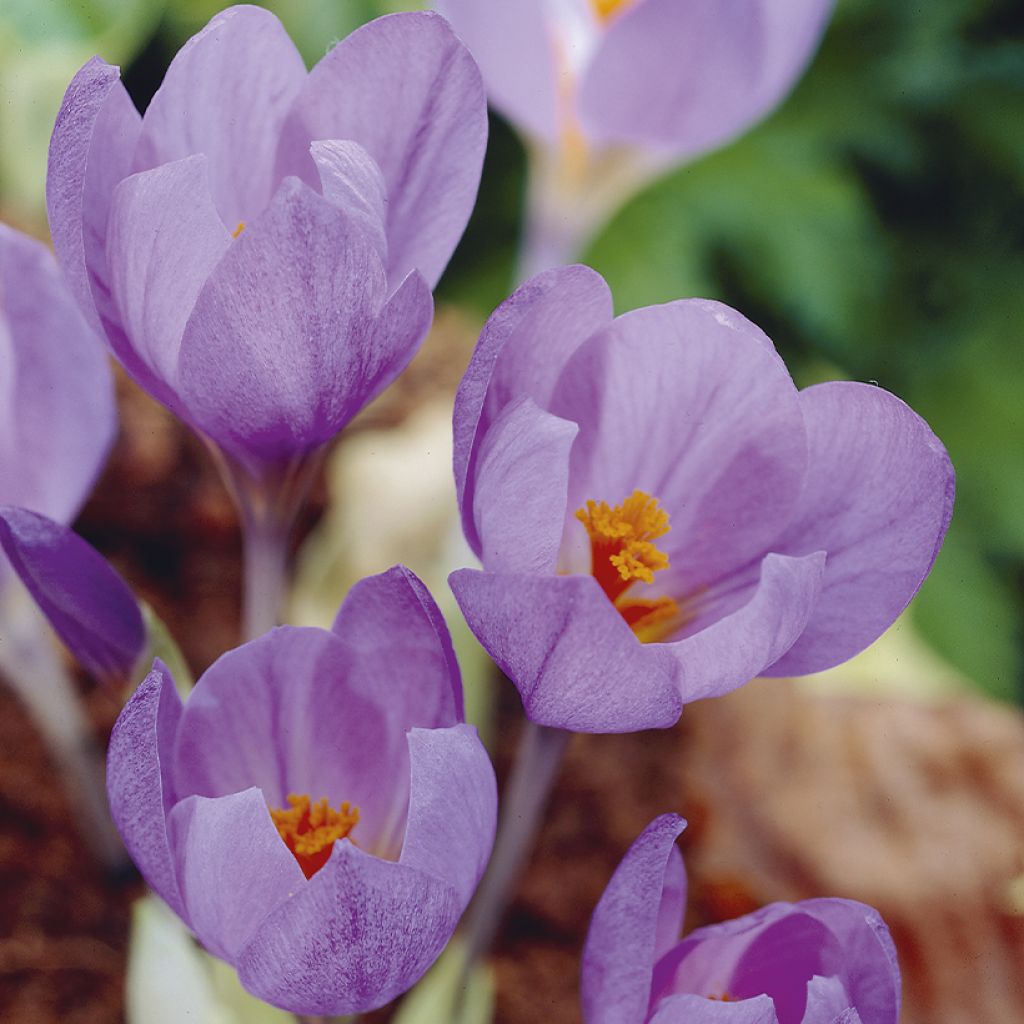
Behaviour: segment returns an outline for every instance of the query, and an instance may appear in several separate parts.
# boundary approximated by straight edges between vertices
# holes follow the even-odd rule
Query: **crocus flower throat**
[[[270,808],[270,815],[281,838],[294,856],[306,877],[310,878],[327,863],[335,842],[347,837],[359,822],[359,809],[344,801],[336,811],[325,797],[313,805],[308,795],[289,794],[288,799],[289,808]]]
[[[598,18],[604,22],[608,22],[617,15],[634,2],[634,0],[591,0],[592,5]]]

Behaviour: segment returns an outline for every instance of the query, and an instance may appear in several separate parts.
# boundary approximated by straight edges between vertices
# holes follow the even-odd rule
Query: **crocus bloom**
[[[323,444],[405,367],[430,326],[434,286],[464,228],[474,202],[486,140],[485,103],[477,67],[441,17],[429,13],[397,14],[366,25],[336,45],[309,74],[278,20],[263,8],[243,6],[223,10],[179,51],[141,119],[120,83],[118,70],[95,57],[80,70],[68,88],[52,137],[47,185],[48,210],[57,253],[85,314],[137,382],[210,440],[251,478],[287,477],[297,461]]]
[[[613,732],[671,725],[689,700],[725,693],[759,674],[786,675],[816,672],[845,660],[877,638],[907,604],[932,566],[952,512],[953,474],[946,452],[925,423],[901,401],[878,387],[848,382],[825,383],[798,392],[767,336],[738,313],[714,301],[688,300],[636,310],[613,320],[611,297],[600,275],[580,266],[546,272],[527,283],[495,312],[485,327],[458,393],[454,413],[455,473],[464,531],[484,570],[459,570],[449,580],[471,629],[519,690],[528,717],[541,724],[578,731]]]
[[[282,627],[223,656],[204,674],[182,707],[166,669],[158,662],[124,710],[113,732],[108,757],[108,789],[113,817],[131,855],[150,885],[193,930],[205,948],[237,967],[242,985],[266,1002],[300,1014],[349,1014],[382,1005],[412,985],[442,951],[479,879],[493,844],[497,794],[492,767],[473,727],[463,724],[461,684],[451,642],[440,613],[420,581],[402,567],[358,583],[342,606],[332,630]]]
[[[778,903],[731,921],[698,929],[680,941],[686,900],[686,873],[676,842],[686,823],[676,815],[663,815],[649,825],[625,855],[595,909],[583,953],[582,996],[585,1024],[897,1024],[900,1005],[900,979],[894,946],[885,923],[872,907],[846,899],[813,899],[794,904]]]

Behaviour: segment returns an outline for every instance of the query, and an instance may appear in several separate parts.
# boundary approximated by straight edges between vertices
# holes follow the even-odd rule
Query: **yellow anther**
[[[239,222],[237,226],[232,233],[232,237],[237,239],[244,230],[245,228],[245,222]]]
[[[591,0],[592,5],[597,16],[601,20],[606,22],[620,13],[635,0]]]
[[[291,794],[288,798],[289,808],[269,808],[270,814],[280,836],[295,857],[308,879],[327,862],[335,842],[348,836],[359,820],[359,810],[344,801],[337,810],[331,808],[326,797],[313,804],[308,796]]]

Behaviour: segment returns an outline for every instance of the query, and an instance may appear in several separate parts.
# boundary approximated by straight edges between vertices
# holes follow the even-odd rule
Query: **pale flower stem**
[[[287,586],[287,566],[288,528],[275,522],[251,516],[243,516],[242,528],[243,542],[243,640],[251,640],[264,634],[278,624]]]

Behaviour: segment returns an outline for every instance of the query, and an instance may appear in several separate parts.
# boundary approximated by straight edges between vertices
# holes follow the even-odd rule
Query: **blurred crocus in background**
[[[530,172],[527,220],[519,278],[579,257],[587,240],[633,192],[664,171],[729,141],[770,112],[784,98],[813,55],[831,11],[832,0],[524,0],[435,0],[435,6],[450,20],[480,64],[491,101],[522,133],[529,154]]]
[[[900,975],[893,943],[883,919],[873,908],[851,900],[831,898],[772,904],[744,917],[699,929],[681,939],[687,892],[685,865],[675,841],[686,826],[682,818],[669,814],[655,819],[634,842],[616,870],[594,912],[584,949],[581,982],[585,1024],[897,1024],[901,1004]]]

